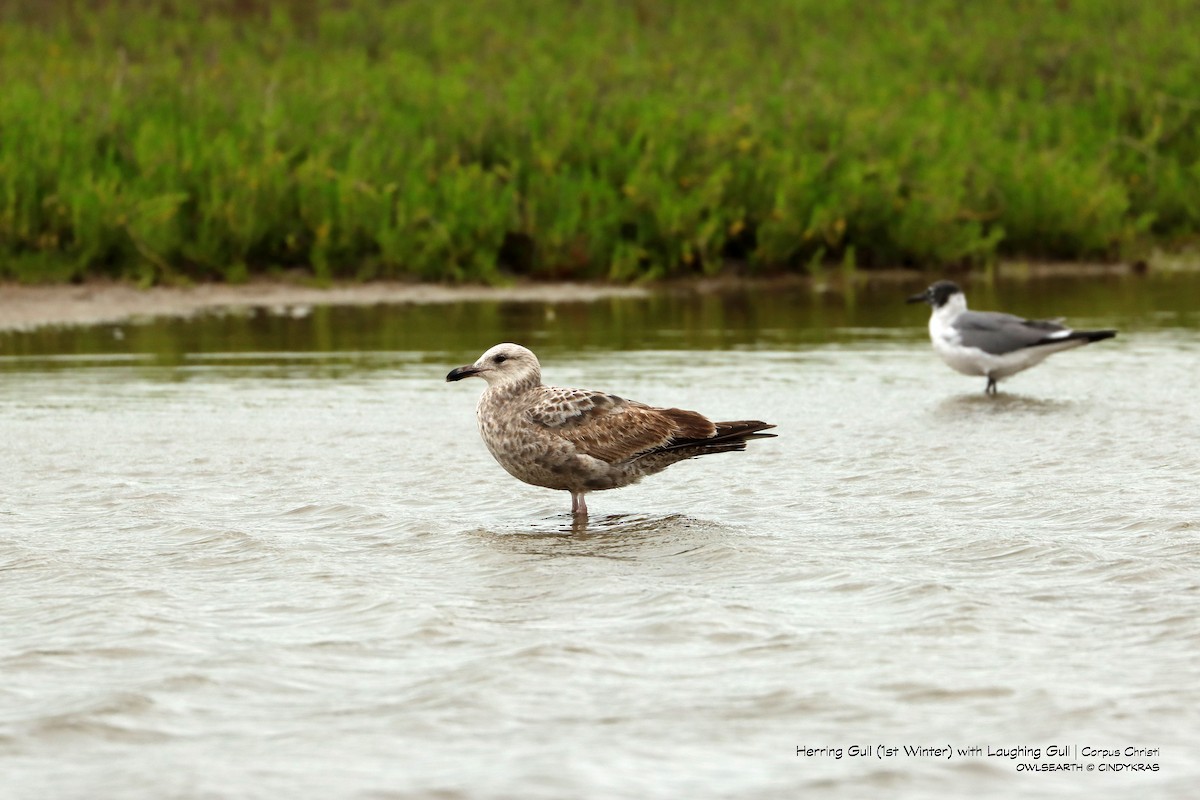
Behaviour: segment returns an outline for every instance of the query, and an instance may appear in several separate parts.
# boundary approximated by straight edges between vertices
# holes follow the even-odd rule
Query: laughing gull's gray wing
[[[992,355],[1001,355],[1025,348],[1045,344],[1057,343],[1069,338],[1073,331],[1053,320],[1026,320],[1014,315],[997,312],[964,311],[950,325],[959,335],[963,346],[977,348]]]

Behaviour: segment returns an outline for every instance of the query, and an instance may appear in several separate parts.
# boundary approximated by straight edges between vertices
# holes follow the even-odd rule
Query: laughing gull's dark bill
[[[908,298],[909,303],[926,302],[933,308],[928,328],[934,349],[944,362],[960,373],[988,377],[985,393],[996,394],[998,382],[1039,363],[1054,353],[1116,336],[1116,330],[1075,331],[1053,320],[1029,320],[1005,313],[969,311],[962,289],[951,281],[939,281],[930,286],[925,292]]]

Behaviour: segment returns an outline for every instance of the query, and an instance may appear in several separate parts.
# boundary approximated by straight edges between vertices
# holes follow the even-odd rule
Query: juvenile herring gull
[[[587,516],[586,492],[628,486],[679,461],[707,454],[744,450],[747,440],[775,436],[760,432],[776,426],[755,420],[713,422],[698,413],[674,408],[657,408],[598,391],[543,386],[540,365],[535,353],[517,344],[501,343],[486,351],[474,364],[453,369],[445,380],[454,382],[471,376],[483,378],[488,385],[477,403],[477,418],[481,436],[493,456],[505,470],[524,483],[571,492],[573,514]]]
[[[925,302],[932,306],[929,331],[934,349],[949,366],[963,374],[985,376],[988,380],[985,393],[996,394],[998,381],[1036,365],[1053,353],[1116,336],[1116,330],[1075,331],[1053,320],[1028,320],[1007,313],[969,311],[962,290],[951,281],[939,281],[930,286],[925,292],[908,298],[908,303]]]

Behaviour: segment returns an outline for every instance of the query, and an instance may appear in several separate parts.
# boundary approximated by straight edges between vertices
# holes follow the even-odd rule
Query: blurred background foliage
[[[1200,51],[1194,2],[1108,0],[872,0],[607,0],[312,0],[5,1],[0,14],[0,277],[58,282],[105,274],[152,282],[242,278],[298,268],[320,280],[390,278],[499,282],[515,277],[621,280],[707,274],[732,269],[753,273],[898,266],[986,265],[998,258],[1113,259],[1194,244],[1200,225]]]

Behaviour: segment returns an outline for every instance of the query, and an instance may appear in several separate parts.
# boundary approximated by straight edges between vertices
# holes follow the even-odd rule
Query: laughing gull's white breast
[[[480,376],[489,384],[477,403],[478,428],[488,449],[503,468],[524,483],[571,492],[573,514],[587,516],[585,493],[630,485],[677,462],[702,455],[744,450],[748,440],[775,436],[760,432],[776,426],[755,420],[714,422],[698,413],[674,408],[656,408],[603,392],[543,386],[539,361],[532,351],[517,344],[503,343],[490,348],[472,365],[455,368],[446,377],[447,382]]]
[[[985,393],[996,394],[998,381],[1036,365],[1054,353],[1116,336],[1116,330],[1075,331],[1055,320],[1028,320],[1007,313],[969,311],[963,291],[952,281],[939,281],[930,286],[925,292],[908,298],[909,303],[926,302],[933,308],[929,323],[929,333],[935,351],[948,365],[960,373],[988,377]]]

